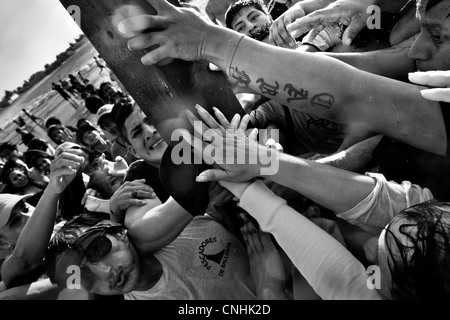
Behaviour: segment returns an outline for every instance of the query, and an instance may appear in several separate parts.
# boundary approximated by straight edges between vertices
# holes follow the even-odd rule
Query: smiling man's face
[[[153,125],[151,125],[148,119],[141,109],[136,108],[125,121],[124,126],[126,133],[128,139],[133,148],[132,152],[135,156],[139,156],[147,162],[156,166],[159,166],[162,158],[167,147],[167,143],[162,138]]]

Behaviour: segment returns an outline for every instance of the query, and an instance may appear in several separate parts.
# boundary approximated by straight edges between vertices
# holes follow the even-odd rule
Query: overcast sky
[[[0,0],[0,100],[7,89],[11,91],[20,86],[34,73],[44,69],[45,64],[53,62],[58,54],[66,49],[70,43],[82,33],[77,25],[58,0]]]

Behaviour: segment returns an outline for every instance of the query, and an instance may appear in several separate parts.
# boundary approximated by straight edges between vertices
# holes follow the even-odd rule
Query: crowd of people
[[[448,120],[450,97],[450,0],[287,0],[232,0],[221,10],[200,10],[191,6],[176,7],[165,1],[147,0],[157,10],[157,16],[142,15],[122,20],[118,26],[131,51],[146,50],[141,63],[151,66],[167,58],[210,62],[211,72],[224,72],[245,113],[227,120],[220,105],[210,113],[200,105],[185,114],[197,134],[181,131],[184,141],[205,164],[194,180],[188,166],[172,164],[173,145],[164,140],[133,98],[109,81],[96,88],[81,75],[68,77],[88,111],[96,115],[96,123],[81,117],[74,128],[53,117],[44,121],[49,140],[40,139],[22,129],[17,130],[28,150],[22,153],[8,141],[1,144],[0,243],[1,270],[0,299],[157,299],[271,300],[332,299],[446,299],[450,298],[450,178]],[[371,4],[381,7],[382,29],[369,28]],[[57,83],[52,87],[70,104],[72,92]],[[95,56],[100,75],[108,67]],[[78,267],[79,284],[70,271]],[[235,161],[238,154],[245,155],[246,161]]]

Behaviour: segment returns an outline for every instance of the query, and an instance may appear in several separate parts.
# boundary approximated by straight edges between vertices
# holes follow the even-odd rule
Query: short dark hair
[[[225,14],[225,19],[226,27],[230,29],[232,29],[232,23],[235,17],[242,8],[246,7],[251,6],[267,15],[270,15],[266,6],[263,1],[259,0],[239,0],[234,3],[230,5]]]
[[[33,167],[37,167],[38,165],[38,160],[41,158],[46,158],[50,160],[50,161],[54,159],[55,158],[44,151],[36,149],[30,149],[23,153],[25,154],[24,155],[25,162],[30,168]]]
[[[100,87],[99,88],[100,92],[103,93],[103,89],[105,86],[110,85],[112,86],[112,83],[108,81],[101,83]]]
[[[125,122],[128,118],[133,112],[137,108],[139,108],[135,102],[128,97],[124,97],[119,102],[115,103],[111,113],[113,120],[116,124],[118,133],[129,145],[130,143],[126,133],[125,126]]]
[[[37,138],[33,138],[29,143],[28,145],[28,149],[30,149],[46,151],[48,147],[48,143],[45,140]]]
[[[9,142],[5,142],[0,145],[0,153],[4,151],[5,150],[17,151],[18,150],[16,145],[14,145]]]
[[[392,298],[403,299],[450,299],[450,203],[433,200],[404,209],[398,217],[406,220],[399,228],[399,232],[406,236],[411,245],[406,246],[394,236],[392,241],[387,241],[389,254],[393,257],[393,262],[390,266],[392,278]],[[392,245],[396,245],[399,254],[392,255]],[[411,233],[411,227],[415,229]]]
[[[46,121],[45,126],[48,129],[50,126],[55,125],[60,125],[63,123],[57,118],[55,117],[51,117]]]
[[[0,176],[0,180],[7,185],[11,187],[13,187],[12,183],[9,178],[9,174],[13,171],[15,170],[19,170],[23,172],[24,174],[28,176],[26,172],[17,164],[16,160],[7,160],[3,167],[3,170]]]
[[[87,119],[85,118],[81,118],[77,121],[76,126],[77,128],[81,127],[84,123],[85,125],[85,123]]]

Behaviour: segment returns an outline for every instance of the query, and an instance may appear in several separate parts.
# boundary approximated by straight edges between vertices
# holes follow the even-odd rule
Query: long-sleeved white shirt
[[[408,207],[433,199],[433,195],[429,189],[423,188],[408,181],[404,181],[400,184],[390,181],[389,183],[382,174],[372,173],[365,174],[375,179],[376,185],[370,194],[353,208],[345,212],[337,214],[338,217],[344,219],[350,223],[358,226],[364,230],[377,234],[381,232],[380,228],[384,228],[393,218],[396,215]]]
[[[332,237],[302,215],[287,205],[285,200],[275,195],[260,181],[256,181],[247,188],[241,197],[240,206],[257,220],[262,230],[272,234],[297,268],[319,296],[323,299],[383,299],[376,289],[371,289],[367,286],[368,274],[364,266],[348,250]]]

